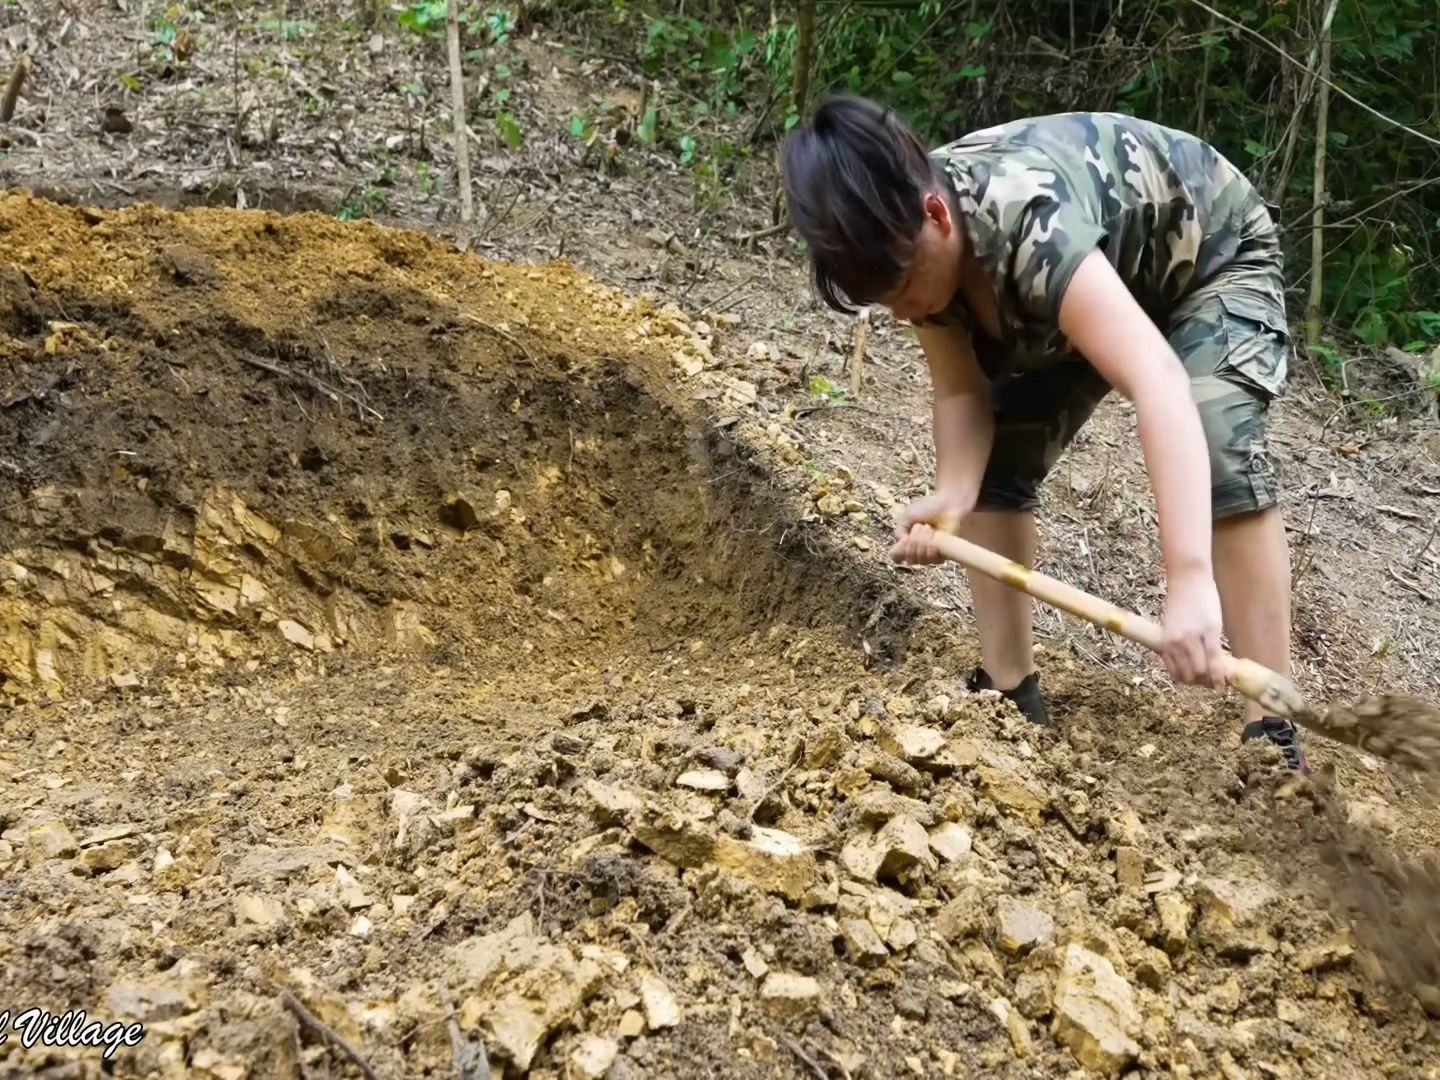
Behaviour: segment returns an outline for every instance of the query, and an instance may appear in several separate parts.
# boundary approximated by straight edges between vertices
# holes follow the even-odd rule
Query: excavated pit
[[[755,390],[716,363],[704,328],[564,268],[491,265],[422,237],[313,215],[66,207],[14,193],[0,196],[0,673],[0,1011],[10,1003],[146,1024],[144,1041],[103,1064],[99,1049],[0,1045],[0,1076],[360,1076],[321,1024],[386,1077],[451,1076],[482,1047],[495,1076],[778,1077],[1142,1075],[1303,1077],[1436,1076],[1434,899],[1376,839],[1402,831],[1392,806],[1294,782],[1261,750],[1217,753],[1225,723],[1057,657],[1047,671],[1064,729],[1040,732],[958,680],[971,646],[852,559],[788,489],[802,455],[749,407]],[[840,477],[823,481],[841,512],[860,514]],[[1414,819],[1409,852],[1433,835]]]

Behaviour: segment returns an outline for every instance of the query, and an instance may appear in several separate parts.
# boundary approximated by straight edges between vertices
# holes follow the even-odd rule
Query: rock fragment
[[[1055,933],[1055,921],[1049,914],[1011,897],[1002,897],[997,904],[996,921],[997,930],[996,939],[1002,950],[1012,955],[1022,955],[1037,946],[1053,940]]]
[[[947,821],[929,832],[929,847],[944,862],[957,862],[970,854],[973,844],[972,836],[969,829],[954,822]]]
[[[650,1030],[658,1030],[673,1027],[679,1024],[682,1017],[681,1009],[667,983],[657,975],[647,973],[640,978],[640,993],[647,1025]]]
[[[1177,892],[1163,892],[1155,895],[1154,902],[1160,924],[1159,943],[1171,955],[1179,954],[1186,946],[1189,939],[1191,920],[1193,916],[1193,907]]]
[[[1196,931],[1200,940],[1226,958],[1242,960],[1260,953],[1274,952],[1279,944],[1271,932],[1272,921],[1280,895],[1262,882],[1208,878],[1197,883],[1196,894],[1202,912]]]
[[[1115,848],[1116,880],[1122,885],[1134,888],[1142,888],[1145,884],[1145,857],[1137,847],[1122,845]]]
[[[70,830],[62,821],[47,821],[33,827],[29,830],[26,841],[27,860],[33,865],[48,860],[71,858],[78,854],[79,846]]]
[[[699,791],[718,793],[729,791],[730,786],[730,780],[723,771],[715,769],[697,769],[684,772],[676,780],[677,786],[684,787]]]
[[[602,1080],[615,1062],[619,1052],[619,1046],[617,1041],[587,1034],[570,1055],[570,1062],[576,1073],[587,1080]]]
[[[995,755],[987,755],[987,759],[975,768],[985,795],[1002,811],[1033,826],[1039,826],[1050,803],[1048,795],[1034,783],[1021,776],[1016,766]]]
[[[1115,970],[1110,961],[1076,944],[1070,944],[1065,950],[1053,1002],[1054,1016],[1052,1031],[1087,1069],[1115,1075],[1139,1057],[1139,1047],[1134,1037],[1142,1026],[1130,986]]]
[[[804,1020],[817,1011],[821,1001],[821,988],[817,980],[812,977],[781,971],[771,971],[762,982],[760,989],[761,1004],[770,1015],[786,1021]]]
[[[782,830],[753,826],[748,839],[742,840],[726,835],[720,837],[714,846],[713,861],[719,868],[749,881],[765,891],[779,895],[793,902],[798,902],[815,882],[817,874],[816,858],[810,848],[795,836]]]
[[[873,926],[868,920],[860,918],[841,918],[838,923],[845,950],[846,958],[861,966],[873,966],[884,963],[889,958],[889,953]]]

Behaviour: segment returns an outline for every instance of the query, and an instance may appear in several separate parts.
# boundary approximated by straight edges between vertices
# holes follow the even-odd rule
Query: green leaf
[[[512,150],[519,150],[523,143],[522,133],[513,115],[507,112],[502,112],[497,117],[497,127],[502,138]]]
[[[1328,134],[1329,142],[1333,145],[1342,147],[1350,144],[1350,138],[1348,134],[1342,131],[1331,130]]]
[[[584,138],[587,132],[587,125],[585,119],[578,116],[572,119],[569,130],[571,135],[576,138]]]
[[[988,22],[982,23],[975,23],[973,22],[968,24],[967,29],[968,36],[973,40],[980,40],[987,36],[993,28],[993,23]]]
[[[657,111],[652,108],[645,113],[637,130],[637,134],[641,141],[648,143],[653,143],[656,137],[657,118]]]
[[[1254,157],[1262,157],[1270,152],[1269,148],[1262,144],[1252,139],[1246,139],[1244,145],[1245,151]]]
[[[987,73],[987,69],[985,65],[967,65],[960,70],[959,74],[961,78],[977,78],[984,77]]]
[[[142,93],[143,86],[142,82],[136,75],[126,73],[119,76],[119,81],[128,89],[135,93]],[[1437,230],[1440,230],[1440,221],[1437,221]]]
[[[895,71],[892,75],[892,81],[897,85],[903,87],[908,87],[915,82],[914,76],[908,72],[902,71]]]
[[[509,87],[497,89],[494,94],[494,98],[497,104],[506,104],[510,99],[512,95],[512,91]]]

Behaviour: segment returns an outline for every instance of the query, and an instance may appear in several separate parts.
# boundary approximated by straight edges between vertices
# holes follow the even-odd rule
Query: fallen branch
[[[240,360],[251,366],[281,376],[304,382],[330,399],[333,403],[337,403],[342,399],[350,401],[361,410],[370,414],[375,418],[383,421],[384,417],[375,409],[351,394],[329,385],[309,374],[298,372],[256,357],[242,355]]]
[[[733,242],[744,245],[759,240],[779,235],[789,229],[789,222],[786,220],[774,225],[748,233],[738,234],[732,237]]]
[[[535,358],[526,345],[513,335],[474,315],[467,313],[462,313],[462,318],[504,339],[522,352],[530,363],[535,364]]]
[[[358,1067],[366,1080],[379,1080],[377,1075],[365,1059],[342,1037],[307,1009],[287,988],[281,991],[282,1003],[299,1021],[306,1028],[340,1050],[344,1054]]]
[[[28,54],[22,53],[17,60],[6,85],[3,97],[0,101],[0,123],[8,123],[13,117],[24,82],[31,69],[31,61]]]
[[[787,1036],[781,1035],[781,1041],[785,1047],[801,1061],[818,1080],[830,1080],[829,1074],[793,1040]]]
[[[1389,570],[1390,575],[1398,582],[1408,588],[1427,601],[1434,603],[1437,598],[1428,592],[1420,585],[1404,576],[1392,567]]]
[[[466,1040],[461,1034],[456,1017],[458,1007],[448,986],[441,984],[438,990],[440,999],[446,1011],[446,1021],[459,1080],[490,1080],[491,1074],[487,1053],[482,1042]]]
[[[1423,558],[1427,555],[1437,536],[1437,532],[1440,532],[1440,517],[1433,524],[1425,543],[1413,557],[1411,561],[1412,566],[1418,565]]]

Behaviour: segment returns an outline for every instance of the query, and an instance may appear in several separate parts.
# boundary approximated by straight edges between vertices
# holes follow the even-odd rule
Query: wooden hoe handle
[[[932,542],[945,558],[987,575],[1044,602],[1120,635],[1157,653],[1163,648],[1164,634],[1160,625],[1042,573],[1031,569],[955,535],[936,531]],[[1285,677],[1251,660],[1235,658],[1226,653],[1229,668],[1228,681],[1240,693],[1258,703],[1269,712],[1294,719],[1310,712],[1299,690]]]

